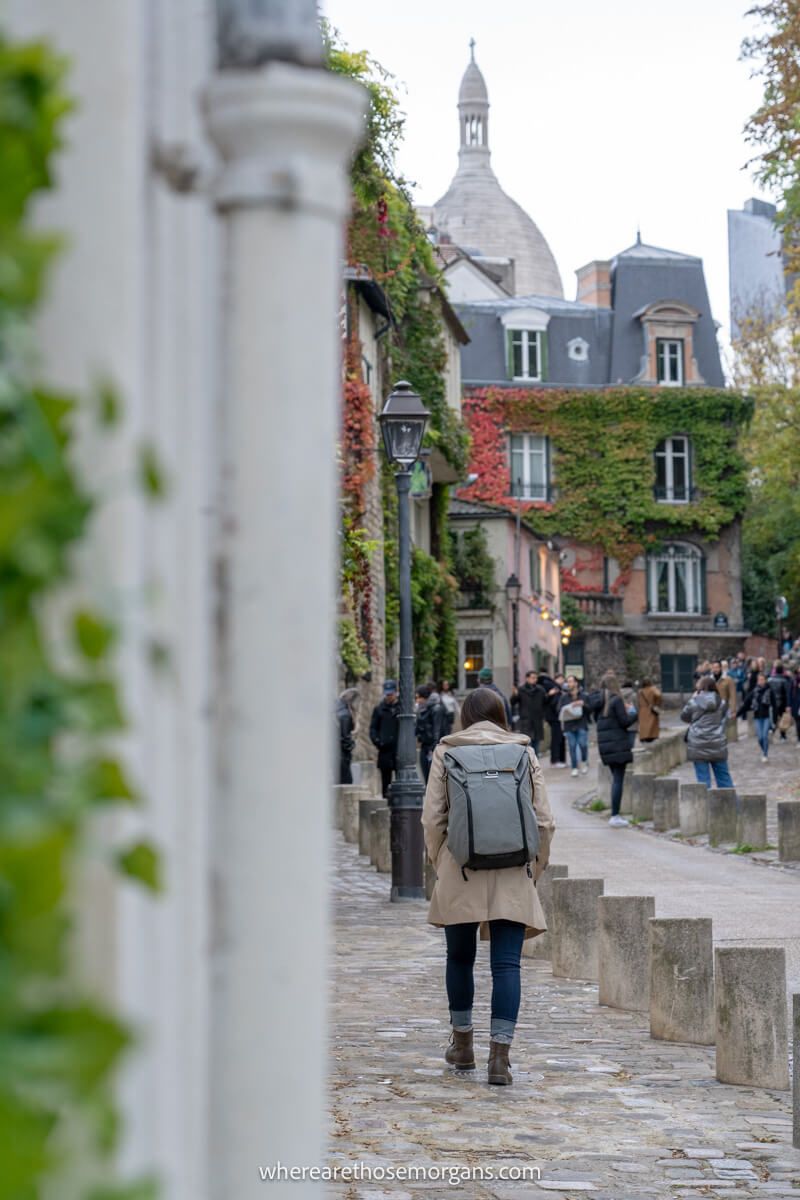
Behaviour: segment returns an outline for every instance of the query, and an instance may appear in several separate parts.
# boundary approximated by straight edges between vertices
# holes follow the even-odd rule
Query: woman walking
[[[733,788],[733,784],[727,764],[728,752],[727,727],[728,707],[719,694],[716,683],[712,676],[705,676],[699,682],[694,694],[681,711],[681,719],[689,725],[686,735],[687,759],[693,763],[697,781],[710,789],[712,769],[717,788]]]
[[[546,795],[541,768],[527,736],[509,732],[503,702],[495,692],[480,687],[465,698],[461,711],[461,731],[444,736],[433,756],[422,815],[426,849],[437,875],[427,921],[445,928],[447,950],[446,979],[452,1034],[445,1058],[450,1065],[462,1070],[475,1068],[472,1015],[476,937],[480,925],[481,939],[489,938],[492,979],[491,1020],[488,1083],[510,1085],[509,1053],[520,1003],[520,960],[523,941],[547,929],[534,883],[547,865],[554,824]],[[459,866],[448,846],[449,802],[445,758],[448,748],[501,746],[510,744],[527,747],[533,808],[540,838],[536,861],[506,868],[473,870]]]
[[[567,679],[567,690],[560,700],[559,717],[569,750],[572,776],[578,776],[579,757],[581,774],[588,774],[588,717],[585,706],[586,698],[575,675],[569,675]]]
[[[753,690],[746,697],[737,714],[738,717],[746,716],[747,712],[753,712],[756,732],[761,752],[761,761],[765,764],[768,760],[770,732],[777,724],[778,719],[777,704],[774,691],[763,673],[759,673]]]
[[[660,734],[660,717],[662,697],[662,693],[650,678],[644,678],[638,693],[639,727],[639,738],[642,743],[649,743],[657,740]]]
[[[631,711],[626,707],[618,681],[612,672],[607,672],[601,682],[601,690],[593,706],[596,715],[597,727],[598,751],[602,762],[609,767],[612,775],[611,796],[612,813],[608,824],[613,827],[625,827],[629,823],[620,813],[626,767],[633,759],[629,729],[639,718],[635,709]]]
[[[356,725],[356,709],[359,699],[359,691],[355,688],[347,688],[339,695],[336,705],[336,718],[338,733],[339,757],[339,785],[353,784],[351,765],[353,751],[355,747]]]

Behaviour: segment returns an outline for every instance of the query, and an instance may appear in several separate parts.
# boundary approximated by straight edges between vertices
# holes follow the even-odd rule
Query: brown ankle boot
[[[491,1041],[488,1064],[488,1083],[495,1085],[508,1085],[512,1083],[512,1077],[509,1067],[509,1056],[510,1044]]]
[[[446,1061],[460,1070],[475,1069],[473,1042],[473,1030],[463,1031],[453,1030],[450,1043],[445,1054]]]

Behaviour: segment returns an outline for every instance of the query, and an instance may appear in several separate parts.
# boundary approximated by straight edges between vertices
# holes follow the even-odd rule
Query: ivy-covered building
[[[746,498],[744,464],[737,448],[738,433],[751,414],[749,400],[726,389],[701,258],[636,242],[609,261],[594,261],[578,270],[576,300],[564,300],[557,285],[521,295],[498,273],[489,279],[502,230],[494,229],[490,255],[475,241],[455,254],[447,241],[440,251],[460,296],[456,307],[471,340],[462,349],[465,419],[472,436],[471,471],[477,478],[459,497],[514,509],[521,504],[530,527],[561,542],[561,588],[574,594],[581,615],[567,653],[567,663],[593,680],[610,665],[629,677],[656,675],[668,693],[688,690],[696,658],[725,656],[743,642],[739,520]],[[480,226],[455,212],[451,189],[446,225],[480,234]],[[511,263],[521,246],[517,221],[508,224],[507,255]],[[465,113],[459,112],[462,139]]]

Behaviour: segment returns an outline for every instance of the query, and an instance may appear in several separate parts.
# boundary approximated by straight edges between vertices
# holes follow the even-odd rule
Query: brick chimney
[[[604,308],[611,308],[611,282],[610,277],[611,265],[609,261],[594,260],[576,271],[577,281],[577,290],[576,301]]]

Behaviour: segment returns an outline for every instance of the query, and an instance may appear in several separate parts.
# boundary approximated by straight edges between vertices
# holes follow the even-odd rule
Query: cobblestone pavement
[[[351,1166],[357,1162],[383,1168],[418,1166],[493,1169],[496,1180],[471,1180],[456,1187],[440,1181],[335,1183],[327,1194],[349,1200],[436,1200],[461,1195],[478,1200],[524,1200],[550,1193],[575,1200],[639,1200],[643,1197],[800,1197],[800,1152],[791,1149],[790,1093],[729,1087],[714,1080],[713,1049],[651,1041],[645,1016],[599,1007],[596,985],[552,979],[549,964],[523,959],[523,1003],[511,1059],[515,1082],[511,1088],[489,1088],[485,1080],[489,982],[486,944],[480,946],[476,971],[476,1072],[457,1074],[442,1061],[449,1030],[444,981],[444,938],[425,922],[425,903],[389,904],[387,875],[378,875],[335,833],[333,1007],[331,1022],[331,1162]],[[540,1167],[540,1182],[500,1182],[501,1167]],[[669,845],[667,855],[683,850]]]

